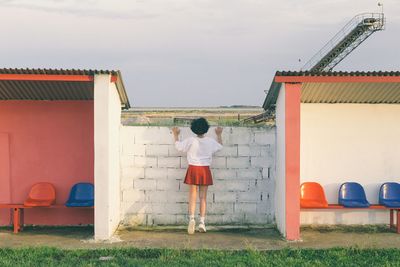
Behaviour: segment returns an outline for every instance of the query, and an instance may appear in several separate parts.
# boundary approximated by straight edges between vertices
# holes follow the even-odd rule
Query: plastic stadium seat
[[[94,188],[93,184],[89,183],[77,183],[72,187],[69,198],[66,204],[64,204],[68,207],[90,207],[94,206]]]
[[[50,183],[42,182],[33,185],[30,191],[27,199],[24,203],[24,206],[35,207],[43,207],[50,206],[55,203],[56,195],[55,189],[53,185]]]
[[[381,185],[379,195],[379,204],[383,205],[387,207],[400,208],[400,183],[389,182]]]
[[[365,192],[363,188],[359,183],[351,182],[346,182],[341,185],[339,191],[339,204],[343,205],[344,207],[353,208],[368,208],[370,205],[366,198]]]
[[[305,208],[319,208],[328,207],[328,203],[326,199],[324,191],[322,187],[319,183],[313,182],[306,182],[301,185],[300,207]]]

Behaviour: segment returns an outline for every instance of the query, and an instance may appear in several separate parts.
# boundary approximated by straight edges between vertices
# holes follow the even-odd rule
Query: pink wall
[[[94,112],[93,101],[0,101],[0,170],[0,202],[23,203],[33,183],[44,181],[53,183],[56,188],[56,204],[64,204],[68,197],[70,189],[75,182],[94,182]],[[25,215],[25,223],[30,224],[61,225],[84,224],[93,224],[94,219],[93,210],[55,209],[50,210],[40,209],[27,209]],[[0,212],[0,225],[9,224],[9,212],[3,209]]]

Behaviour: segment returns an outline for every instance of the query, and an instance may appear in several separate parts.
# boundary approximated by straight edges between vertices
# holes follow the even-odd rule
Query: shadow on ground
[[[22,247],[43,246],[64,248],[68,249],[89,248],[129,247],[148,248],[170,248],[193,249],[218,249],[237,250],[246,249],[273,250],[291,247],[296,248],[320,248],[343,247],[376,248],[400,248],[400,235],[388,230],[386,226],[340,227],[304,227],[301,232],[302,242],[286,242],[275,229],[271,228],[256,229],[212,228],[206,233],[198,233],[188,236],[185,229],[163,228],[123,229],[118,231],[116,235],[112,240],[104,242],[93,242],[93,227],[28,227],[22,232],[18,234],[13,234],[10,228],[0,228],[0,247]]]

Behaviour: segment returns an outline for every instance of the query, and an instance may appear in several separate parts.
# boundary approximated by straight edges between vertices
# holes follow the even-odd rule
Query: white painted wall
[[[122,198],[121,212],[125,226],[146,225],[181,225],[187,223],[187,209],[188,187],[183,182],[187,166],[186,156],[176,151],[170,129],[166,127],[150,127],[124,126],[121,131],[122,157],[121,156],[122,172],[121,182]],[[212,167],[214,185],[209,187],[208,201],[207,223],[228,225],[237,224],[269,224],[274,222],[274,203],[275,129],[262,127],[225,127],[223,133],[224,148],[214,156]],[[182,128],[182,139],[192,135],[190,128]],[[214,128],[210,128],[209,135],[215,137]]]
[[[94,82],[94,121],[95,173],[94,181],[95,185],[95,239],[108,239],[115,231],[120,221],[120,183],[119,138],[121,110],[121,106],[117,90],[114,83],[110,83],[110,75],[95,75]]]
[[[285,87],[283,83],[277,100],[276,107],[276,176],[275,199],[275,213],[277,228],[281,232],[283,236],[286,236],[286,208],[285,204],[286,192],[286,174],[285,170],[286,166],[285,153],[286,148],[285,141]]]
[[[310,181],[318,182],[323,186],[329,203],[337,203],[339,184],[348,181],[353,181],[362,184],[366,191],[367,198],[371,203],[378,204],[378,197],[379,187],[382,183],[391,181],[400,182],[400,105],[381,104],[377,105],[365,104],[301,104],[301,182]],[[388,223],[389,219],[388,211],[328,211],[320,212],[303,211],[301,215],[301,224],[365,224]]]

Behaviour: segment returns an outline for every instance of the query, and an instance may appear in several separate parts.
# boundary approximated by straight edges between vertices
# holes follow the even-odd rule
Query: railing
[[[341,61],[373,33],[384,29],[385,22],[384,13],[364,13],[356,16],[351,20],[320,50],[301,68],[301,70],[318,71],[330,71]]]

